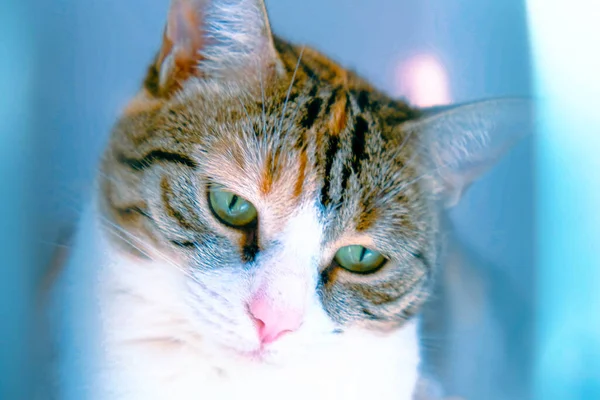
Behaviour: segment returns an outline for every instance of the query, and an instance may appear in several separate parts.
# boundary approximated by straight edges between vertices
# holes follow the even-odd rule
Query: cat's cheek
[[[248,273],[240,266],[232,266],[221,269],[207,270],[194,267],[186,278],[187,288],[185,295],[186,301],[195,318],[194,324],[198,327],[203,337],[213,343],[216,347],[236,352],[247,352],[252,351],[259,347],[256,327],[248,312],[247,304],[251,279]]]
[[[186,272],[191,272],[193,267],[192,268],[193,260],[193,255],[190,250],[186,249],[175,248],[174,246],[169,246],[170,248],[163,250],[163,256],[167,258],[169,262],[181,268]]]

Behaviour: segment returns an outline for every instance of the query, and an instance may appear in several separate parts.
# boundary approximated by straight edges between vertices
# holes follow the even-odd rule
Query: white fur
[[[107,240],[94,207],[90,207],[82,221],[73,256],[60,282],[56,306],[61,317],[58,331],[61,347],[61,399],[143,400],[160,399],[363,399],[372,398],[411,400],[418,375],[419,354],[416,321],[391,334],[379,334],[354,328],[339,334],[332,333],[334,325],[324,312],[313,290],[316,273],[307,266],[316,263],[320,231],[314,210],[306,209],[292,218],[280,235],[281,253],[266,254],[253,271],[227,269],[204,272],[196,271],[192,278],[171,261],[155,254],[156,262],[141,262],[114,249]],[[286,335],[274,344],[271,353],[261,362],[244,358],[239,352],[255,350],[258,345],[256,329],[246,310],[245,303],[258,282],[265,280],[279,288],[282,301],[286,293],[293,293],[291,302],[304,301],[306,313],[304,323],[298,331]],[[223,296],[218,301],[215,292]]]

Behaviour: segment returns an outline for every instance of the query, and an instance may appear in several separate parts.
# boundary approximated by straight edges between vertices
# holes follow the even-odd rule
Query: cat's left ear
[[[189,79],[195,78],[215,80],[265,80],[282,70],[282,65],[275,48],[266,10],[263,0],[171,0],[162,46],[146,82],[146,86],[152,93],[161,97],[167,97],[183,87]]]
[[[448,208],[457,203],[465,189],[492,166],[519,141],[534,131],[534,118],[533,101],[526,99],[496,99],[455,106],[436,107],[422,110],[421,118],[406,123],[403,128],[414,133],[417,138],[424,159],[428,161],[426,174],[430,177],[433,192],[441,198]]]

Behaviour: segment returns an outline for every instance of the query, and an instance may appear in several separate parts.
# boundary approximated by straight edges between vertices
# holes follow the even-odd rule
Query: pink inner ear
[[[184,81],[192,76],[197,76],[201,73],[197,67],[202,58],[201,51],[204,45],[203,22],[198,6],[189,1],[181,1],[173,0],[171,6],[167,24],[163,36],[163,41],[157,64],[161,79],[161,92],[164,93],[179,89]]]

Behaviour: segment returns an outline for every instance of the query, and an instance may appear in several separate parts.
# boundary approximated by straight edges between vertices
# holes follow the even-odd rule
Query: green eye
[[[255,208],[251,203],[235,194],[228,191],[212,188],[209,192],[209,200],[212,211],[221,221],[227,225],[238,228],[246,226],[255,221],[257,217],[257,212]]]
[[[357,273],[368,273],[376,270],[383,265],[386,260],[381,253],[371,250],[359,245],[351,245],[339,249],[335,256],[335,258],[339,265],[349,271]]]

